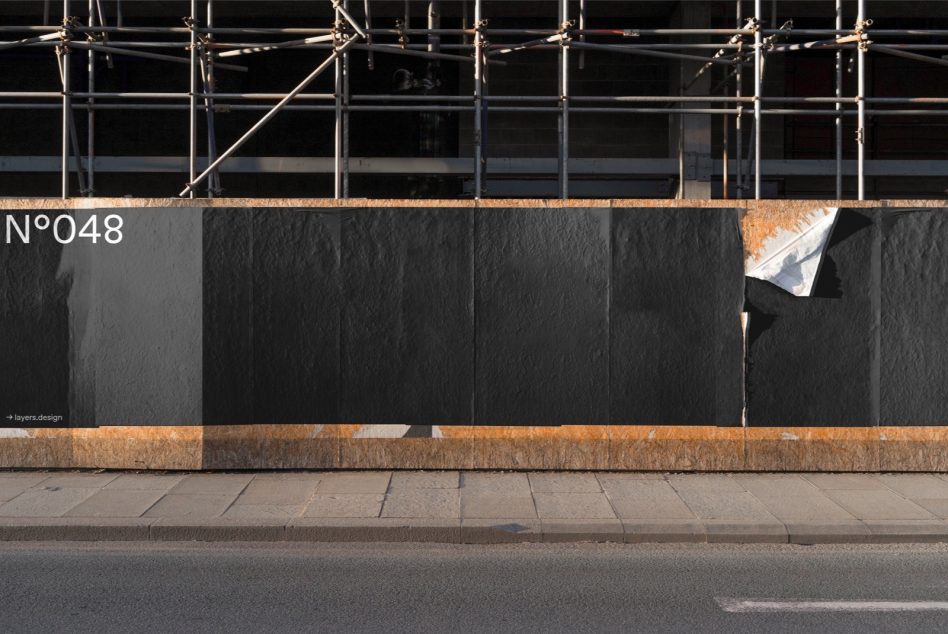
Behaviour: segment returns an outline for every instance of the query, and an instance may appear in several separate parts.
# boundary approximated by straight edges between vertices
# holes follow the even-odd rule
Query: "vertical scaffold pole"
[[[729,174],[729,116],[726,114],[722,116],[722,198],[726,200],[729,198],[728,186]]]
[[[334,62],[334,115],[335,119],[334,138],[334,199],[342,199],[342,159],[343,127],[342,114],[343,73],[341,55],[337,55]],[[338,51],[342,26],[342,16],[336,4],[335,13],[333,48]]]
[[[481,199],[483,192],[483,164],[484,160],[483,153],[483,73],[484,37],[482,19],[482,0],[474,0],[474,104],[475,108],[474,133],[474,199]]]
[[[62,63],[62,113],[61,178],[61,198],[66,199],[69,195],[69,155],[71,106],[70,85],[70,48],[64,43],[61,47],[62,53],[61,57]],[[70,0],[63,0],[63,27],[65,30],[69,18],[70,6]]]
[[[560,46],[560,69],[559,86],[560,90],[559,139],[558,165],[559,185],[559,198],[566,199],[569,195],[569,170],[568,166],[569,154],[569,25],[568,0],[559,0],[560,31],[561,35]]]
[[[858,120],[857,125],[857,184],[858,200],[865,200],[865,175],[864,171],[865,163],[866,133],[865,90],[866,42],[862,39],[865,25],[865,0],[858,0],[858,12],[856,24],[856,30],[860,37],[857,51],[858,68],[857,105],[858,111],[857,116]]]
[[[743,70],[743,63],[737,65],[736,70],[735,96],[739,99],[736,104],[737,112],[735,119],[735,126],[736,146],[735,150],[736,168],[736,178],[735,187],[737,199],[742,199],[744,187],[743,172],[743,132],[742,128],[743,110],[743,102],[739,100],[742,96],[743,86],[742,78]],[[742,0],[736,0],[736,24],[737,28],[742,28],[743,21],[742,14]],[[743,36],[738,51],[742,53]]]
[[[95,112],[93,108],[94,98],[89,97],[87,101],[88,106],[87,121],[87,178],[86,195],[90,197],[94,196],[94,171],[95,149]],[[88,78],[87,85],[89,94],[95,93],[95,51],[89,49],[88,54]],[[96,5],[96,0],[88,0],[88,26],[93,28]],[[99,22],[104,23],[103,17],[99,15]]]
[[[754,35],[755,44],[754,51],[754,147],[755,154],[754,165],[755,199],[761,199],[761,122],[762,62],[761,5],[761,0],[755,0],[755,17],[756,27]]]
[[[372,34],[368,32],[372,27],[370,0],[364,0],[364,14],[366,34],[365,42],[368,47],[367,55],[369,71],[374,70],[374,55],[371,47],[372,45]]]
[[[578,27],[581,32],[586,29],[586,23],[587,13],[586,0],[579,0],[579,10]],[[585,50],[580,50],[578,58],[578,70],[585,70]],[[586,42],[586,38],[585,34],[581,34],[579,38],[581,42]]]
[[[214,100],[210,95],[214,94],[215,87],[214,56],[212,48],[205,48],[203,57],[205,70],[204,88],[207,95],[204,100],[206,112],[208,164],[212,164],[216,159],[217,154]],[[208,198],[213,198],[216,191],[220,192],[221,186],[219,171],[215,170],[208,179],[208,185],[207,192]],[[214,21],[213,6],[213,0],[207,0],[206,15],[206,24],[208,29],[213,28]],[[207,33],[207,42],[211,43],[213,39],[213,33]]]
[[[836,58],[835,79],[835,96],[837,100],[835,107],[837,114],[835,121],[835,150],[836,172],[836,200],[842,200],[842,148],[843,130],[842,103],[838,100],[842,98],[843,65],[843,50],[838,47],[835,53]],[[842,0],[836,0],[836,12],[835,29],[839,32],[842,28]]]
[[[349,190],[349,162],[350,144],[349,146],[350,120],[349,106],[350,100],[350,54],[344,51],[342,55],[343,93],[342,102],[343,102],[342,125],[343,130],[342,149],[342,198],[347,199],[350,197]],[[343,0],[342,7],[348,11],[349,5],[349,0]]]
[[[190,77],[189,100],[189,183],[193,183],[197,175],[197,106],[196,102],[198,69],[197,62],[197,21],[196,0],[191,0],[189,21],[190,37]],[[195,198],[195,191],[192,187],[189,192],[189,198]]]

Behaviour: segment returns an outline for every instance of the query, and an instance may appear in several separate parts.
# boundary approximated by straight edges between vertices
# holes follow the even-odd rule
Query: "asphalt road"
[[[0,632],[144,632],[359,631],[492,632],[618,631],[789,632],[948,631],[948,546],[874,546],[804,547],[784,546],[526,545],[494,546],[301,544],[297,545],[143,544],[5,544],[0,545]]]

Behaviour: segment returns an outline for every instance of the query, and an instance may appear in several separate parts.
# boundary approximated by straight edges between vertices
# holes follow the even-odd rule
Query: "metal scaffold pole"
[[[838,114],[835,119],[835,145],[836,179],[835,188],[837,201],[842,199],[842,153],[843,131],[842,103],[839,101],[842,97],[843,69],[843,49],[837,46],[835,54],[835,96],[837,100],[835,108]],[[835,27],[837,31],[841,31],[843,22],[842,17],[842,0],[836,0],[836,12]]]
[[[197,171],[197,94],[198,90],[197,81],[198,66],[197,59],[198,46],[197,31],[197,15],[196,6],[197,0],[191,0],[189,17],[187,21],[190,32],[190,56],[189,111],[189,183],[194,183]],[[189,198],[195,198],[195,191],[192,187],[189,191]]]
[[[743,103],[737,101],[738,112],[735,117],[735,126],[736,146],[735,150],[736,166],[736,182],[735,186],[737,199],[743,199],[744,185],[743,152],[743,131],[742,127],[743,111]],[[742,98],[743,82],[743,64],[737,64],[735,71],[735,97],[739,100]],[[736,28],[740,28],[743,20],[742,13],[742,0],[736,0]],[[743,53],[743,36],[738,43],[738,51],[739,60]]]
[[[366,31],[365,41],[367,49],[367,64],[369,71],[374,70],[374,55],[372,51],[372,33],[371,35],[372,25],[370,0],[364,0],[364,16]]]
[[[484,32],[484,25],[482,19],[482,0],[474,0],[474,117],[474,198],[481,199],[484,189],[483,180],[484,176],[483,135],[483,70],[485,49]]]
[[[755,0],[754,58],[754,179],[755,199],[761,199],[761,107],[762,85],[762,44],[761,21],[761,0]]]
[[[566,200],[569,196],[569,169],[568,165],[569,157],[569,46],[570,28],[568,4],[568,0],[559,0],[560,25],[559,90],[560,111],[558,121],[559,143],[558,161],[559,197]]]
[[[64,200],[69,197],[69,159],[70,129],[72,113],[71,108],[70,83],[70,50],[68,44],[69,33],[67,29],[70,16],[70,0],[63,0],[63,25],[64,39],[61,45],[61,53],[62,105],[62,128],[61,151],[62,168],[61,177],[61,196]]]
[[[868,25],[865,16],[865,0],[858,0],[858,11],[856,23],[856,33],[859,37],[857,53],[857,106],[858,110],[857,121],[857,200],[865,200],[865,159],[866,137],[865,80],[867,45],[865,29]]]
[[[205,96],[206,126],[207,124],[208,164],[213,163],[217,153],[214,99],[213,95],[215,91],[215,65],[213,49],[206,46],[202,50],[203,81]],[[208,179],[207,196],[212,199],[221,189],[220,174],[216,169]],[[214,21],[213,0],[207,0],[206,16],[207,28],[212,30]],[[208,33],[206,37],[207,44],[212,44],[214,38],[213,33]]]
[[[350,53],[345,51],[342,55],[343,87],[343,122],[342,167],[342,197],[347,200],[350,196],[349,183],[350,172],[349,167],[350,145],[350,113],[349,109],[350,103]],[[348,10],[349,0],[344,0],[343,5],[344,9]]]
[[[338,200],[343,197],[342,172],[343,119],[343,79],[342,56],[338,54],[343,25],[339,2],[338,0],[334,0],[335,17],[333,46],[336,53],[334,65],[334,190],[334,198]]]
[[[95,101],[91,95],[86,102],[90,106],[87,115],[87,140],[86,195],[90,197],[94,196],[94,172],[95,150],[95,111],[92,107]],[[90,95],[95,93],[95,50],[89,49],[88,54],[87,84]],[[94,18],[97,0],[88,0],[88,23],[90,27],[94,26]],[[104,21],[100,15],[100,22]]]

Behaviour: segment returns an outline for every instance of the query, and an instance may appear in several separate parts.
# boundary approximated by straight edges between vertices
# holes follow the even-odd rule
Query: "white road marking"
[[[948,601],[911,601],[889,600],[823,600],[817,599],[795,600],[723,598],[716,598],[717,603],[725,612],[738,613],[765,612],[897,612],[920,611],[948,611]]]

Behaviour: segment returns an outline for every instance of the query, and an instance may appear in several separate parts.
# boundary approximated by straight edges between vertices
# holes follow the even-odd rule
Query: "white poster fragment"
[[[798,227],[796,231],[781,230],[775,235],[767,240],[757,254],[745,260],[745,272],[747,276],[770,282],[796,296],[810,296],[838,213],[837,207],[814,208]]]

